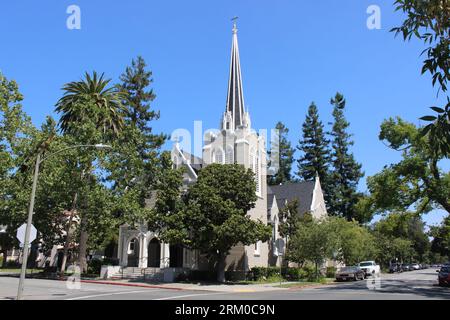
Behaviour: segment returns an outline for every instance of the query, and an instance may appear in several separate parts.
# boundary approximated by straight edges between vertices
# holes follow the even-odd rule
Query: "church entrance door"
[[[135,238],[130,241],[128,249],[128,262],[127,266],[130,267],[138,267],[139,265],[139,243],[138,239]]]
[[[161,257],[160,259],[161,246],[159,240],[155,238],[154,238],[149,242],[148,249],[148,267],[158,268],[160,267]]]

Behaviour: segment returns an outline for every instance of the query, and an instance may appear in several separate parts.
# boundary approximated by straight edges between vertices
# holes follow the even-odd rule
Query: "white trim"
[[[255,244],[254,255],[255,256],[259,257],[261,254],[261,241],[257,241]]]
[[[240,138],[242,139],[237,139],[235,143],[244,143],[249,144],[249,143],[246,139]]]

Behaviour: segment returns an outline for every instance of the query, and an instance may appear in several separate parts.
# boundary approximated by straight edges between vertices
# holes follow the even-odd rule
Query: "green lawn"
[[[327,278],[320,281],[312,281],[314,282],[308,281],[303,281],[292,283],[288,283],[279,285],[278,287],[285,288],[291,288],[308,286],[313,285],[321,285],[331,283],[332,283],[336,280],[333,278]]]
[[[19,268],[0,268],[0,274],[3,273],[20,273],[21,271],[21,269]],[[26,273],[38,273],[44,271],[41,269],[26,269]]]

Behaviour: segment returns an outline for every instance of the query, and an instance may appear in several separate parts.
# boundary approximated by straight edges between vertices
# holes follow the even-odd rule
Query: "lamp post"
[[[93,147],[99,149],[111,148],[111,146],[100,144],[93,145],[78,145],[65,148],[58,151],[50,155],[45,158],[41,159],[43,151],[39,150],[36,160],[33,181],[32,186],[32,190],[29,207],[27,223],[26,227],[24,243],[22,264],[20,277],[17,296],[17,300],[21,300],[23,297],[24,282],[25,278],[27,263],[29,247],[29,241],[33,215],[37,183],[38,179],[39,171],[39,167],[41,163],[50,157],[70,149],[81,148]]]

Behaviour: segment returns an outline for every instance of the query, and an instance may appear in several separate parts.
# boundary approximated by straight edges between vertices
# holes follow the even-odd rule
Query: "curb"
[[[190,289],[175,287],[167,287],[160,285],[151,285],[135,283],[123,283],[111,281],[92,280],[80,279],[80,283],[87,283],[96,284],[111,285],[122,286],[135,287],[161,289],[180,291],[187,290],[206,291],[204,290],[195,289],[189,288]],[[67,281],[67,277],[65,278],[56,278],[34,277],[27,277],[27,279],[39,279],[44,280],[63,281]],[[0,277],[13,277],[17,278],[21,275],[11,274],[2,274]]]
[[[335,283],[327,283],[323,284],[314,284],[301,286],[295,287],[291,287],[287,289],[291,290],[300,290],[305,289],[318,288],[328,286],[332,286],[337,284]]]
[[[86,283],[109,285],[123,286],[134,287],[150,288],[161,289],[171,290],[180,291],[187,290],[187,289],[175,287],[168,287],[157,285],[150,285],[135,283],[119,283],[111,281],[107,281],[87,280],[80,280],[80,282],[85,283]]]

